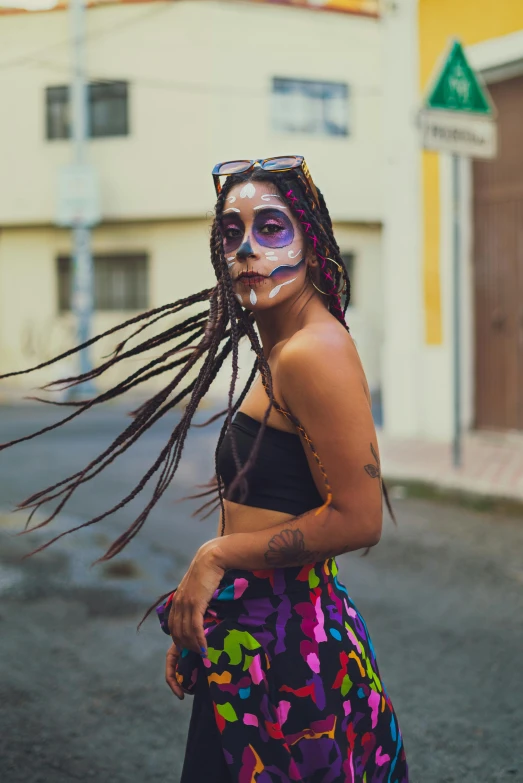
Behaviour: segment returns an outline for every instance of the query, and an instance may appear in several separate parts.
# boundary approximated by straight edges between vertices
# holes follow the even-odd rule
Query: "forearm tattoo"
[[[303,534],[301,530],[288,528],[275,535],[270,539],[267,550],[264,555],[266,562],[273,567],[281,567],[293,564],[301,565],[316,562],[324,558],[319,552],[306,549]]]

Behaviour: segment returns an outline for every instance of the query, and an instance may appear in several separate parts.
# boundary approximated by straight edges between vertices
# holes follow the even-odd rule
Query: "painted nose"
[[[237,258],[241,260],[245,260],[254,254],[249,238],[247,238],[243,244],[239,248],[237,252]]]

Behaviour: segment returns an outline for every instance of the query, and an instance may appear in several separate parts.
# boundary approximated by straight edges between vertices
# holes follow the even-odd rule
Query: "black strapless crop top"
[[[296,516],[323,505],[323,500],[317,489],[312,476],[304,449],[298,435],[266,426],[255,463],[247,474],[248,492],[244,505],[285,512]],[[241,463],[245,464],[250,454],[254,439],[260,429],[261,423],[241,411],[236,414],[231,426],[234,430],[238,453]],[[217,468],[227,490],[237,473],[232,452],[230,430],[225,436],[218,453]],[[230,500],[236,501],[236,493]]]

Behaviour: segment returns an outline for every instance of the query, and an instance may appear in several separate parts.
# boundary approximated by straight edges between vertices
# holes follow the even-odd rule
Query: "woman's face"
[[[236,296],[241,304],[250,310],[260,310],[294,299],[303,288],[306,278],[306,248],[301,227],[276,187],[266,182],[247,182],[233,187],[226,198],[221,224],[224,251]]]

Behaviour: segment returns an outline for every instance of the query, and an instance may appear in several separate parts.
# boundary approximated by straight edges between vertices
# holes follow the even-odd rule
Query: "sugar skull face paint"
[[[293,301],[306,282],[306,255],[305,242],[299,222],[272,183],[259,181],[243,183],[232,188],[227,196],[221,218],[221,230],[225,255],[229,273],[233,281],[236,298],[246,308],[259,310],[272,306],[272,302]]]
[[[269,277],[275,282],[279,283],[283,280],[285,280],[291,275],[295,274],[300,268],[304,266],[304,261],[303,259],[294,264],[282,264],[278,266],[270,273]]]
[[[268,207],[256,212],[253,225],[253,234],[257,242],[262,246],[270,248],[282,248],[288,246],[293,242],[295,234],[293,225],[289,218],[285,213],[278,209]]]
[[[260,246],[270,248],[283,248],[289,246],[293,242],[295,235],[293,224],[287,215],[281,210],[263,205],[263,208],[255,213],[252,228],[252,236]],[[245,237],[245,226],[239,214],[224,214],[223,222],[224,252],[228,254],[237,251],[239,247],[244,245],[250,247],[249,236]]]
[[[241,245],[244,237],[245,229],[243,222],[238,214],[224,214],[222,224],[223,246],[225,254],[228,256],[236,251]]]
[[[256,193],[256,189],[252,182],[248,182],[240,191],[240,198],[253,198]]]
[[[273,270],[269,276],[270,279],[278,284],[269,292],[269,298],[272,299],[278,295],[283,287],[293,282],[297,279],[297,273],[305,264],[303,259],[293,265],[285,264],[280,265]]]

